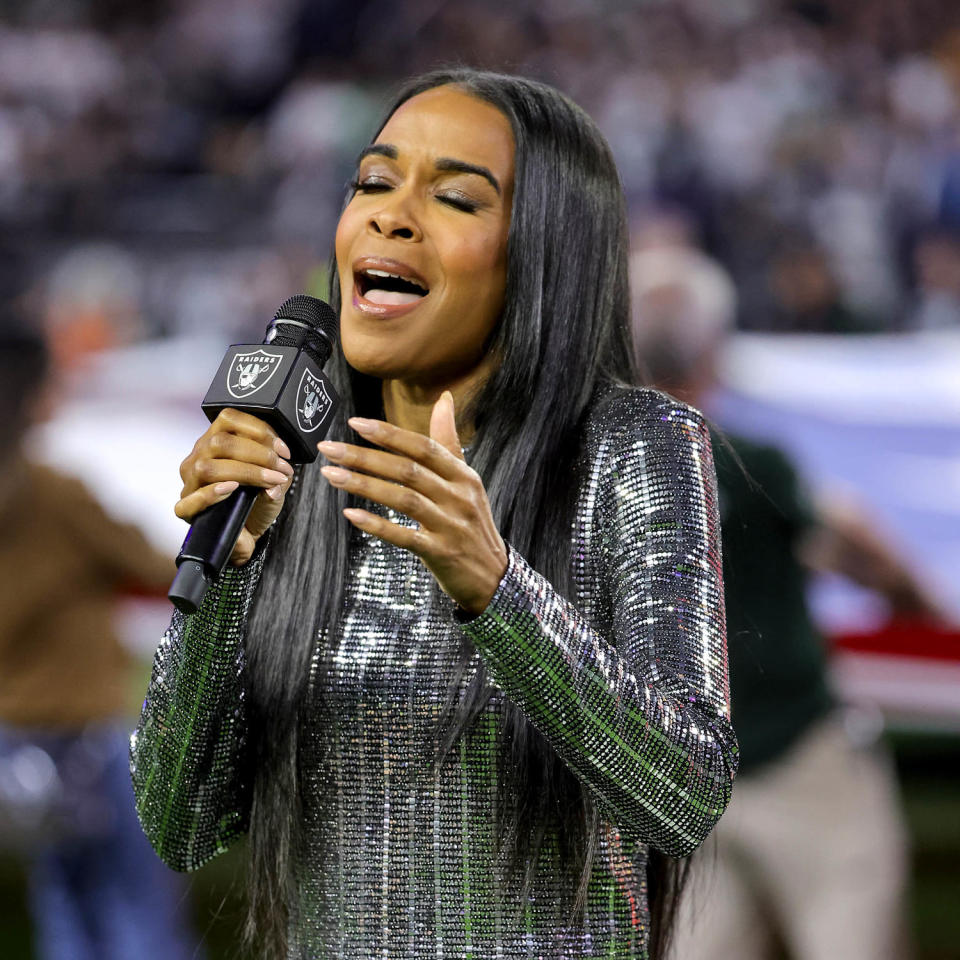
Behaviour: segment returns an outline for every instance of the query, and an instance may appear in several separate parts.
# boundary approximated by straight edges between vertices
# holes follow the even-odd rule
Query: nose
[[[368,230],[377,235],[395,239],[414,241],[421,239],[422,235],[416,220],[409,209],[409,204],[399,191],[392,191],[389,193],[381,195],[384,202],[371,216],[368,222]]]

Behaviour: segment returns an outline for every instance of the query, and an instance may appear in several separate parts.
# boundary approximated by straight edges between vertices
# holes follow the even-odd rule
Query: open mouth
[[[422,283],[409,277],[375,268],[365,268],[354,273],[355,289],[359,296],[374,304],[396,306],[415,303],[428,295],[429,291]]]

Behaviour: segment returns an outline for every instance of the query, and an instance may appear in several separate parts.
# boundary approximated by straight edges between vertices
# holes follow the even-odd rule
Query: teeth
[[[407,276],[371,268],[367,268],[362,272],[369,277],[389,278],[399,279],[407,282],[424,289],[420,283]]]
[[[423,291],[424,296],[427,292],[427,288],[418,282],[411,279],[410,277],[373,268],[367,268],[362,271],[365,276],[371,279],[382,278],[398,279],[412,285],[418,289]]]

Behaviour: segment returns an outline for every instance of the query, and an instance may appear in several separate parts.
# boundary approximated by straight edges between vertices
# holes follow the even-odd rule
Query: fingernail
[[[214,493],[218,496],[224,496],[230,494],[239,487],[239,483],[235,481],[226,481],[215,484]]]
[[[350,472],[339,467],[327,466],[321,467],[321,472],[333,485],[341,485],[347,482],[350,477]]]
[[[288,475],[278,471],[266,469],[263,473],[263,481],[272,485],[279,484],[281,485],[288,479]]]
[[[287,444],[281,439],[278,437],[274,439],[273,447],[274,451],[281,457],[287,460],[292,456],[291,452]]]
[[[340,459],[346,454],[346,446],[344,443],[332,441],[323,441],[318,444],[319,451],[326,456],[333,459]]]
[[[360,433],[372,433],[376,431],[378,424],[374,421],[357,417],[353,417],[348,420],[349,425]]]
[[[283,484],[278,484],[277,486],[267,489],[266,492],[267,496],[274,500],[279,500],[283,492]]]
[[[294,473],[294,469],[290,464],[283,460],[280,460],[277,467],[278,471],[288,477],[292,477]]]

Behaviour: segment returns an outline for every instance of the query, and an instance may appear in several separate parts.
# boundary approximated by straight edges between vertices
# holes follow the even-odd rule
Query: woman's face
[[[483,359],[484,346],[502,310],[506,278],[508,233],[513,189],[514,142],[509,121],[498,109],[450,85],[427,90],[405,102],[390,118],[375,143],[364,151],[358,169],[356,192],[340,218],[336,235],[336,253],[342,297],[341,338],[345,359],[358,371],[386,380],[401,380],[426,387],[446,386],[469,375]]]

